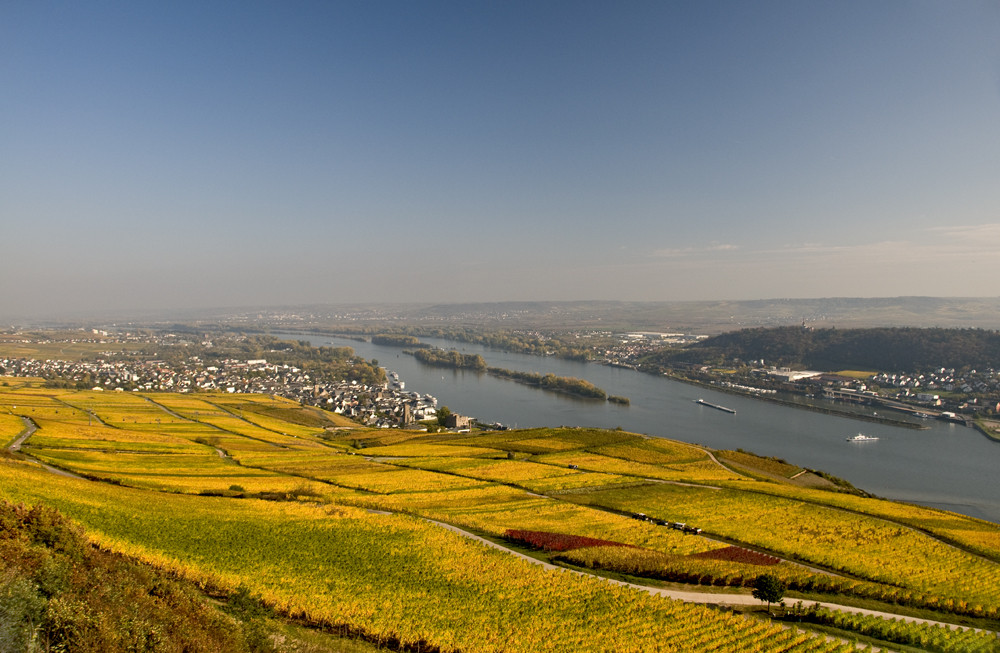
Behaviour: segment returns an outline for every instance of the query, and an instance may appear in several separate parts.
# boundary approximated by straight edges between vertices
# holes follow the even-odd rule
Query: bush
[[[47,650],[92,653],[129,650],[153,653],[183,651],[267,651],[268,635],[263,621],[247,630],[237,628],[229,617],[208,606],[197,592],[155,570],[88,545],[81,529],[50,508],[27,507],[0,501],[0,651],[7,653]],[[247,636],[250,629],[262,636]]]
[[[0,577],[0,651],[27,651],[32,642],[36,638],[41,625],[47,604],[46,600],[40,593],[36,585],[27,579],[7,570]]]

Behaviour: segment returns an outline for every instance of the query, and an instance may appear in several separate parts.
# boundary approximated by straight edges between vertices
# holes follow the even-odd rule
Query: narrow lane
[[[24,456],[33,462],[39,465],[48,471],[57,475],[82,480],[88,480],[83,477],[63,469],[58,468],[43,462],[34,457],[20,451],[21,447],[27,439],[37,431],[37,426],[29,417],[21,416],[21,418],[25,424],[25,430],[8,446],[8,450],[12,453],[20,452],[22,456]]]
[[[637,589],[651,594],[689,602],[719,605],[758,605],[762,603],[747,593],[722,593],[681,590],[654,587],[605,578],[577,570],[555,565],[526,555],[447,523],[424,518],[428,522],[433,523],[443,528],[534,564],[541,565],[544,569],[594,577],[616,585]],[[957,630],[966,628],[953,624],[825,602],[811,602],[827,609],[917,623],[936,625]],[[19,451],[24,442],[37,430],[37,426],[29,418],[22,416],[26,428],[7,449],[12,452]],[[48,471],[60,475],[83,480],[89,480],[70,472],[43,463],[32,458]],[[381,510],[370,510],[370,512],[380,514],[391,514]]]
[[[613,579],[609,579],[545,562],[518,552],[449,524],[434,520],[426,520],[450,531],[482,543],[488,546],[515,556],[533,564],[539,565],[548,570],[565,572],[602,579],[610,583],[643,591],[650,594],[695,603],[721,605],[761,605],[761,601],[752,597],[750,593],[731,593],[703,592],[652,587]],[[808,601],[808,605],[817,604],[826,609],[916,623],[940,626],[955,630],[965,630],[969,628],[948,623],[826,602]],[[987,632],[980,629],[970,629],[979,632]]]
[[[28,417],[20,416],[25,425],[25,428],[8,447],[8,450],[13,453],[19,451],[24,442],[37,430],[37,425]]]

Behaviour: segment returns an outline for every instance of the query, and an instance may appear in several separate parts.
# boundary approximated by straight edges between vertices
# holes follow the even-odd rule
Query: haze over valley
[[[1000,5],[993,0],[699,1],[297,1],[57,2],[0,3],[0,652],[460,653],[622,651],[849,653],[859,650],[996,651],[1000,630],[1000,120]]]

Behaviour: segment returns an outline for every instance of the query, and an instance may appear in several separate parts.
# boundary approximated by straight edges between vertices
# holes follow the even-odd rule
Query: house
[[[450,413],[445,419],[444,426],[448,428],[457,429],[469,428],[473,418],[455,413]]]

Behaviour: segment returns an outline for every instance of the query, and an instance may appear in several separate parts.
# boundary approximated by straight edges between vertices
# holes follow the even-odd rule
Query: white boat
[[[858,434],[845,440],[852,442],[862,442],[877,441],[879,438],[876,436],[869,436],[859,432]]]

